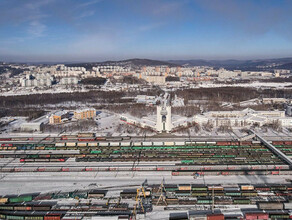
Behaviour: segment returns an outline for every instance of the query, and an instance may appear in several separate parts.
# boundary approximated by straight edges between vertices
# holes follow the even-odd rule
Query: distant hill
[[[286,68],[290,69],[291,67],[292,62],[292,58],[276,58],[274,59],[265,59],[243,60],[235,60],[231,59],[225,60],[204,60],[200,59],[188,60],[169,60],[168,62],[184,66],[209,66],[217,68],[224,67],[222,68],[231,69],[251,70],[266,69],[270,69],[281,68],[286,69]],[[266,66],[265,69],[261,67]]]
[[[160,66],[164,65],[172,67],[180,66],[181,65],[171,63],[166,61],[153,60],[149,59],[140,59],[136,58],[134,59],[130,59],[118,61],[110,61],[98,62],[82,63],[66,64],[66,66],[70,66],[72,67],[79,66],[87,68],[85,69],[90,69],[95,66],[100,65],[104,65],[121,66],[132,67],[151,66]]]
[[[79,66],[84,67],[87,69],[92,69],[92,67],[99,65],[116,65],[128,67],[132,67],[134,68],[144,66],[158,66],[165,65],[170,67],[185,66],[208,66],[216,68],[220,68],[222,67],[230,70],[234,70],[236,69],[246,71],[253,71],[264,70],[271,71],[275,69],[288,69],[292,70],[292,56],[287,58],[282,58],[260,59],[236,60],[237,59],[215,60],[196,59],[178,60],[169,60],[163,61],[161,60],[143,59],[136,58],[117,61],[92,62],[78,62],[66,63],[66,66],[70,66],[74,67]]]
[[[287,63],[279,66],[278,65],[276,69],[285,69],[292,70],[292,62],[291,63]]]

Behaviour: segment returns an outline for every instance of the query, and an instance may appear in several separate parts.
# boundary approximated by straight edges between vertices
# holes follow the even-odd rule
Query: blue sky
[[[92,61],[115,60],[133,58],[147,58],[164,60],[171,59],[238,59],[261,58],[292,57],[292,0],[286,0],[0,0],[0,60],[13,61]]]

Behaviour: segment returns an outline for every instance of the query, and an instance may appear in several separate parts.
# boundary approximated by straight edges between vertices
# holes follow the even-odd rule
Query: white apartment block
[[[65,77],[60,79],[60,84],[63,85],[74,85],[78,84],[78,78],[74,77]]]
[[[20,83],[22,87],[42,87],[51,86],[53,81],[53,78],[50,73],[41,73],[37,74],[26,74],[25,78],[21,78],[20,81]]]
[[[131,70],[130,68],[126,68],[122,66],[117,66],[107,65],[103,65],[101,66],[93,67],[92,69],[95,71],[101,72],[105,72],[107,73],[112,72],[119,73],[130,72]]]

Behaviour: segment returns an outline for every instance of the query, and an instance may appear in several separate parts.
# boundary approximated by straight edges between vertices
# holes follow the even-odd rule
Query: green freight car
[[[28,195],[26,196],[21,196],[9,198],[9,203],[15,203],[28,202],[33,200],[33,199],[32,195]]]
[[[24,216],[20,216],[10,215],[6,215],[6,219],[9,220],[24,220],[25,219]]]
[[[25,216],[25,220],[43,220],[44,218],[45,217],[39,216]]]

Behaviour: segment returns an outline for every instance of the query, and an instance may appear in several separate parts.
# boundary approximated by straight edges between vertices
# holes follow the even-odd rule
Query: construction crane
[[[156,204],[157,206],[159,203],[161,199],[167,207],[166,196],[166,191],[164,186],[165,182],[164,177],[163,179],[157,193],[159,194],[160,192],[160,195],[158,200]]]
[[[106,207],[107,206],[109,205],[111,200],[113,200],[113,198],[111,197],[109,198],[108,199],[106,203]],[[118,206],[120,204],[121,198],[122,197],[119,197],[117,202],[115,204]]]
[[[133,219],[137,220],[136,219],[137,212],[137,208],[140,204],[142,211],[142,213],[145,213],[143,198],[146,199],[146,195],[144,186],[147,185],[148,185],[147,180],[147,178],[142,185],[141,187],[137,188],[137,192],[136,195],[134,208],[133,213]]]

